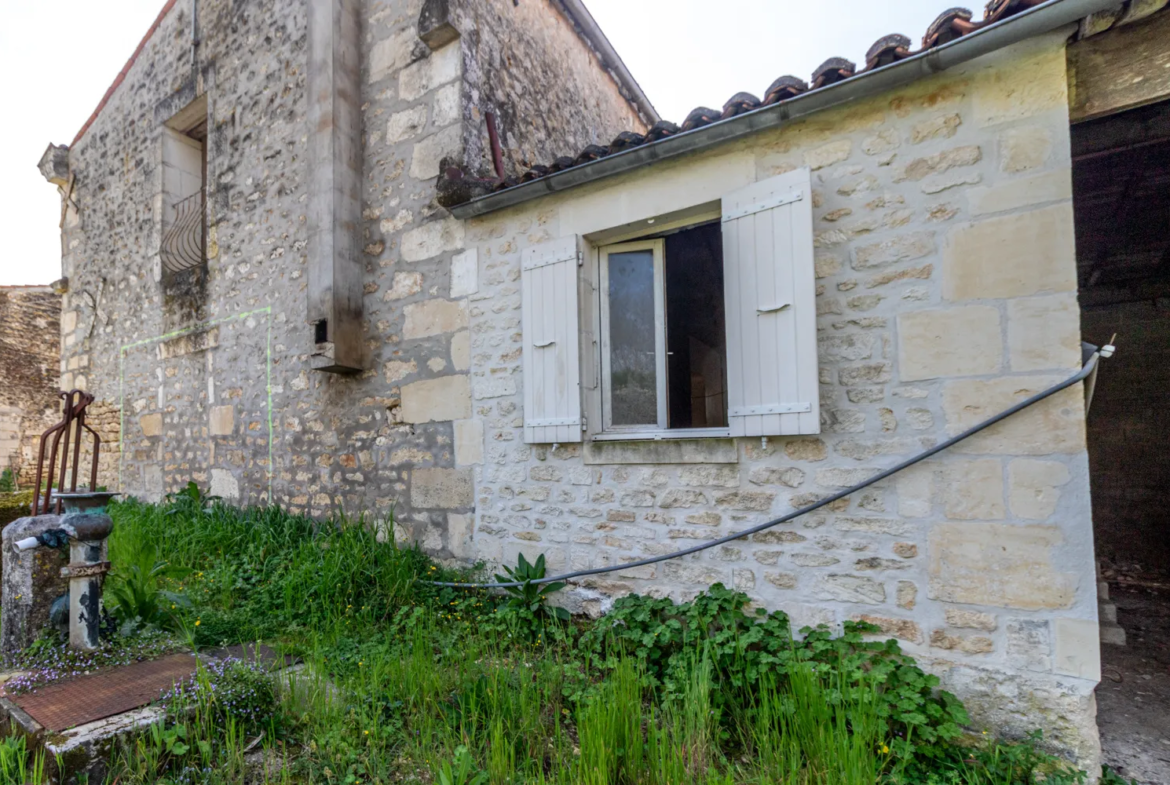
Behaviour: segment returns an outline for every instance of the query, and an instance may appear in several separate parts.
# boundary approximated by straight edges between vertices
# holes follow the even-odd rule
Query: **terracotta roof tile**
[[[928,28],[922,41],[923,49],[927,49],[947,43],[977,29],[978,24],[972,22],[972,12],[967,8],[955,7],[945,11],[936,18]]]
[[[579,165],[603,158],[610,154],[608,148],[592,144],[585,147],[576,157],[573,162],[574,165]]]
[[[647,137],[634,132],[626,131],[619,134],[610,144],[609,149],[610,154],[619,152],[639,146],[645,143]]]
[[[645,139],[648,144],[674,135],[680,132],[679,126],[669,121],[659,120],[651,128],[646,135]]]
[[[878,39],[866,53],[866,70],[870,70],[894,63],[910,55],[911,39],[901,34],[891,34]]]
[[[763,103],[755,96],[746,92],[737,93],[725,103],[721,115],[721,119],[724,119],[748,112],[760,107]]]
[[[681,131],[688,131],[708,125],[720,119],[721,119],[721,112],[705,107],[697,107],[689,113],[680,127]]]
[[[778,78],[771,84],[766,92],[764,101],[765,105],[770,105],[806,92],[809,88],[808,83],[796,76],[786,75]]]
[[[854,75],[856,68],[854,63],[845,58],[837,57],[831,57],[819,66],[814,72],[810,89],[815,90],[844,80]]]
[[[812,73],[811,84],[793,75],[780,76],[768,86],[762,101],[750,92],[738,92],[725,103],[721,111],[702,106],[693,109],[679,126],[660,120],[643,136],[629,131],[619,134],[607,148],[591,144],[574,157],[561,155],[549,166],[533,166],[520,178],[511,177],[504,180],[467,178],[459,169],[449,169],[439,179],[440,204],[450,207],[465,202],[479,194],[505,189],[521,182],[527,182],[641,146],[658,142],[669,137],[788,100],[810,91],[821,89],[855,76],[858,69],[853,62],[841,57],[831,57]],[[989,0],[982,20],[975,22],[971,11],[960,7],[950,8],[938,16],[926,30],[920,51],[911,51],[911,38],[898,33],[882,36],[867,50],[864,70],[869,71],[887,66],[928,49],[943,45],[986,26],[1041,4],[1045,0]]]

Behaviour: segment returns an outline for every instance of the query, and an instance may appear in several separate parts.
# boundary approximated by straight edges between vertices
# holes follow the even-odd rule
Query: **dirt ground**
[[[1123,647],[1107,645],[1102,647],[1102,681],[1097,691],[1098,715],[1104,762],[1120,775],[1146,785],[1170,785],[1170,576],[1122,573],[1109,582],[1111,598],[1118,608],[1118,621],[1127,633],[1127,645]],[[1167,588],[1151,588],[1135,585],[1129,581],[1158,584]]]

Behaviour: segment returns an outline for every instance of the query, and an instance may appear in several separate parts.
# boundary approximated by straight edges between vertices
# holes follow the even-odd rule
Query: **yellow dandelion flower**
[[[201,620],[196,620],[195,625],[196,627],[201,625]]]

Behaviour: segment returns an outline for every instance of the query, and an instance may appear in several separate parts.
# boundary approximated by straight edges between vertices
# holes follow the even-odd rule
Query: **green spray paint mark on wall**
[[[119,490],[123,490],[123,474],[125,445],[125,403],[124,399],[125,365],[124,361],[128,351],[145,347],[209,329],[217,325],[264,315],[266,324],[265,364],[266,398],[265,404],[268,436],[267,501],[272,503],[272,490],[274,474],[273,453],[272,374],[272,354],[271,341],[272,333],[271,306],[258,309],[193,325],[157,336],[122,345],[119,351],[119,459],[118,482]]]

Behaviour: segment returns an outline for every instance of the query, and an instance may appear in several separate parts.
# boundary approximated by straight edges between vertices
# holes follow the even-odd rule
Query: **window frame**
[[[626,435],[648,432],[666,432],[667,415],[665,289],[665,239],[658,239],[636,241],[606,245],[599,248],[600,260],[599,312],[600,316],[601,375],[603,426],[604,433],[618,433]],[[610,344],[609,269],[609,255],[646,250],[653,251],[653,284],[655,339],[656,406],[657,424],[614,425],[612,421],[612,394]]]
[[[209,100],[208,93],[203,92],[161,124],[161,133],[158,162],[161,180],[159,184],[159,206],[156,213],[157,219],[158,252],[160,259],[160,279],[166,286],[194,271],[205,274],[208,266],[209,202],[209,163],[211,138]],[[165,247],[167,236],[177,222],[174,214],[175,206],[195,196],[199,197],[198,263],[172,270],[161,258],[167,253]],[[174,200],[167,198],[173,195],[167,190],[166,170],[170,168],[179,169],[177,163],[167,157],[168,139],[170,143],[188,146],[199,145],[199,189]],[[192,171],[184,169],[185,174],[194,175]]]
[[[590,441],[619,441],[724,438],[730,436],[730,426],[694,428],[669,428],[665,291],[665,236],[647,240],[622,240],[595,244],[598,266],[597,300],[598,304],[598,336],[599,370],[597,384],[600,391],[601,429],[589,434]],[[658,423],[642,425],[612,425],[612,394],[609,326],[609,281],[608,258],[610,254],[654,248],[656,355],[656,378]],[[665,221],[657,226],[652,218],[638,232],[644,234],[648,231],[682,231],[718,220],[720,213],[708,210],[679,220]]]

